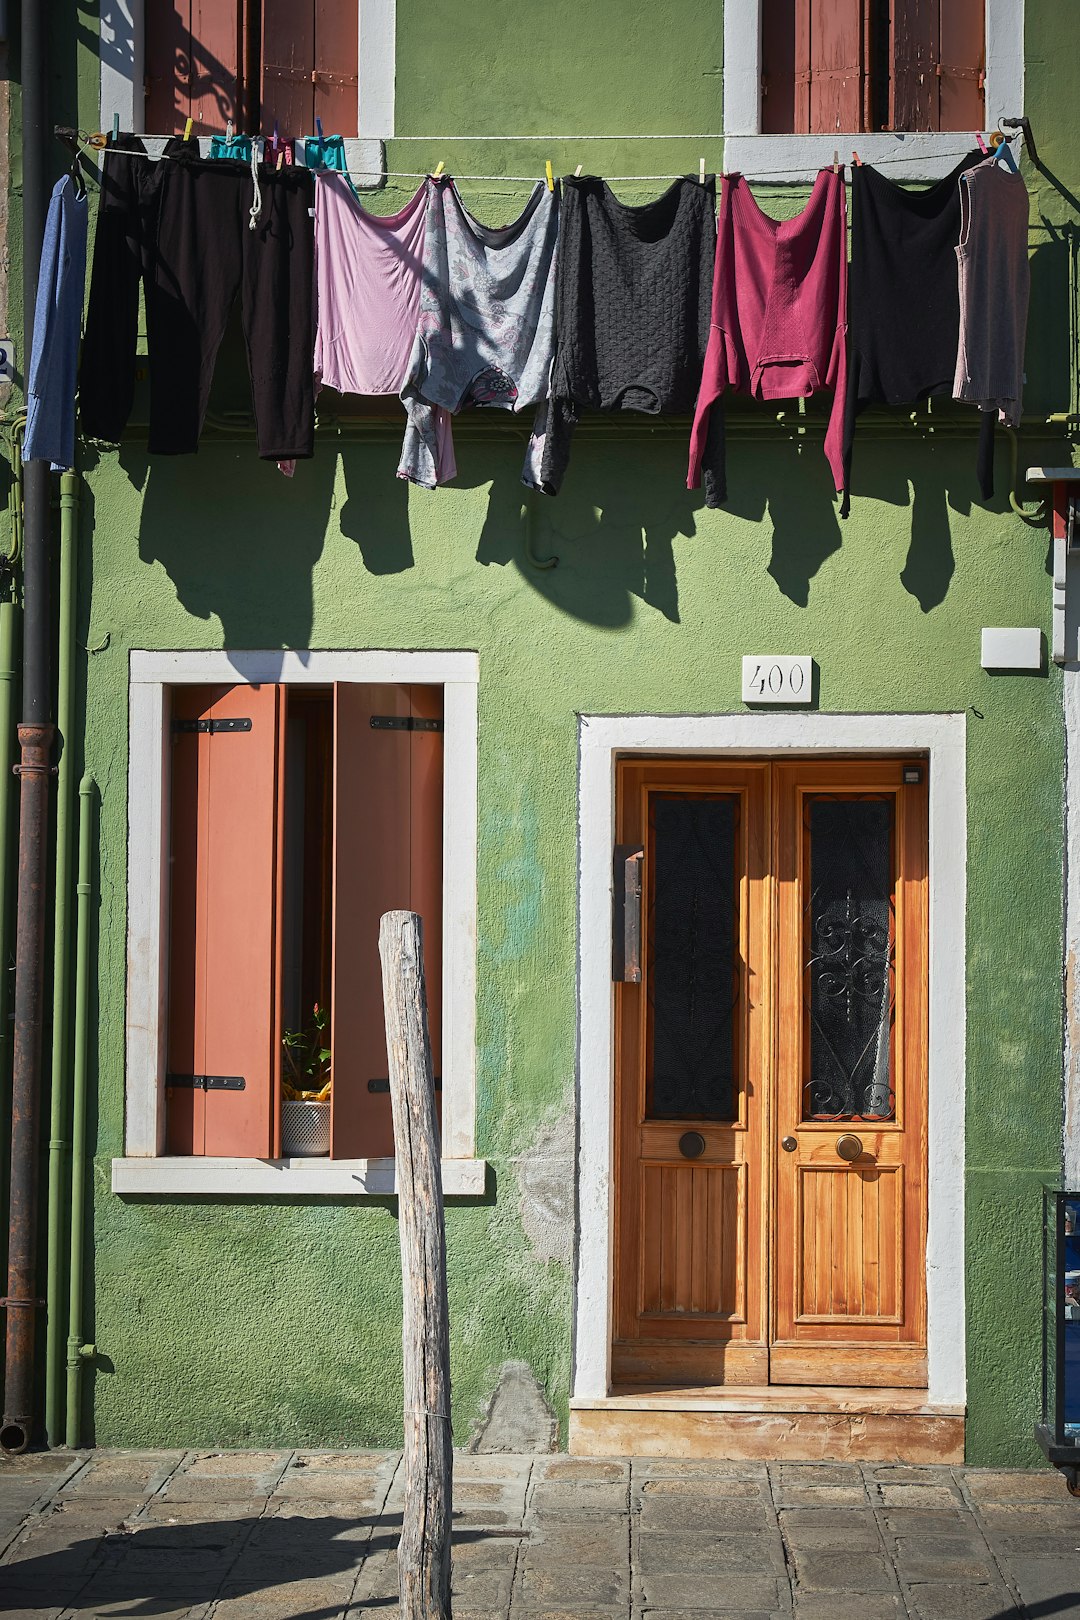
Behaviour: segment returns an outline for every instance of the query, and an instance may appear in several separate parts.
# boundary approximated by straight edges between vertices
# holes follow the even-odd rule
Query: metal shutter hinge
[[[374,715],[370,719],[371,729],[397,731],[442,732],[445,726],[441,719],[419,717]]]
[[[205,1091],[217,1090],[240,1091],[245,1089],[245,1078],[241,1076],[191,1075],[170,1074],[166,1075],[166,1089],[199,1089]]]

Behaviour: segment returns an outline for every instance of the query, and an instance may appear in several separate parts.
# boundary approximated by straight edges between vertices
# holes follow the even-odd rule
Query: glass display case
[[[1036,1426],[1036,1436],[1049,1461],[1065,1473],[1070,1492],[1080,1496],[1080,1193],[1047,1189],[1044,1198],[1043,1278],[1043,1345],[1042,1422]]]

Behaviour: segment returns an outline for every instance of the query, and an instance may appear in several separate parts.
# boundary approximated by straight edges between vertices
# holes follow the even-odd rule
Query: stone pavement
[[[679,1620],[786,1615],[791,1620],[1080,1620],[1080,1506],[1057,1473],[879,1465],[586,1459],[458,1454],[455,1459],[454,1620],[567,1620],[595,1616]],[[401,1505],[400,1455],[386,1452],[102,1452],[38,1454],[0,1465],[0,1614],[46,1620],[131,1616],[170,1620],[391,1620],[397,1614],[395,1548]]]

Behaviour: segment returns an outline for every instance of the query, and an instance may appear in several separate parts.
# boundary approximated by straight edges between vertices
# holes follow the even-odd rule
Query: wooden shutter
[[[308,135],[316,130],[316,118],[321,119],[325,133],[356,136],[358,124],[358,4],[331,0],[306,0],[298,6],[289,0],[263,0],[262,29],[262,129],[271,135],[276,122],[282,135]]]
[[[146,125],[150,134],[181,134],[190,115],[196,133],[222,133],[229,119],[241,128],[245,115],[243,89],[244,35],[244,0],[149,0],[145,17]]]
[[[171,742],[171,890],[168,1040],[167,1152],[266,1158],[277,1153],[279,1105],[280,1001],[279,929],[282,850],[283,706],[279,687],[246,686],[177,688],[173,700]],[[193,729],[223,721],[250,721],[250,729]],[[244,1079],[242,1090],[213,1084],[224,1077]]]
[[[441,731],[406,729],[410,721],[442,722],[441,687],[339,684],[335,688],[334,921],[332,1017],[333,1086],[332,1153],[335,1157],[380,1157],[394,1154],[383,1015],[378,939],[380,916],[390,909],[412,909],[422,915],[431,1043],[436,1076],[441,1075],[442,798],[443,742]],[[372,719],[398,721],[398,728],[372,724]]]
[[[762,0],[762,128],[765,133],[851,133],[863,130],[867,79],[864,28],[865,0]]]
[[[982,127],[984,117],[985,13],[983,0],[891,0],[892,50],[892,93],[890,99],[890,127],[898,131],[973,130]]]

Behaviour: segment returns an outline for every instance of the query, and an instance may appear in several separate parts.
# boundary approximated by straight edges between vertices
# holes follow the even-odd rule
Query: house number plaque
[[[786,705],[811,703],[813,682],[812,677],[813,659],[809,656],[775,655],[745,655],[742,661],[742,702],[754,704],[772,703]]]

